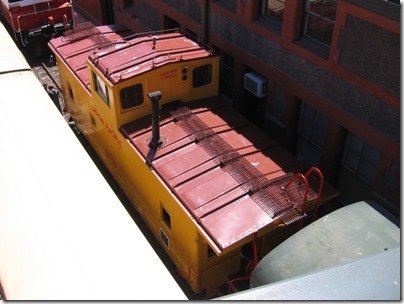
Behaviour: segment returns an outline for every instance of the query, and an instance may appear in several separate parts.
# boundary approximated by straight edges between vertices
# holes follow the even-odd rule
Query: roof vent
[[[258,97],[265,97],[267,94],[267,80],[256,72],[249,72],[244,75],[244,88],[253,94]]]

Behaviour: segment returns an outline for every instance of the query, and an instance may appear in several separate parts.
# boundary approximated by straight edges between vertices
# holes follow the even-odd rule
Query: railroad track
[[[29,58],[26,56],[27,60],[31,67],[33,71],[42,85],[50,85],[58,89],[59,92],[61,92],[61,87],[59,75],[57,67],[55,63],[54,59],[55,58],[51,55],[44,56],[35,58]],[[59,94],[59,102],[61,109],[65,109],[65,105],[62,94]],[[70,116],[67,111],[63,111],[63,116],[68,123],[70,120]]]
[[[53,60],[50,56],[46,56],[35,58],[27,58],[27,60],[36,75],[38,79],[42,84],[46,83],[51,84],[55,86],[60,90],[61,88],[59,74],[56,66]]]
[[[42,61],[42,66],[47,73],[49,77],[50,77],[52,81],[58,89],[60,92],[61,90],[60,80],[58,75],[56,71],[55,73],[55,67],[56,67],[53,56],[49,59],[48,65],[43,62]],[[49,68],[48,66],[49,64]]]

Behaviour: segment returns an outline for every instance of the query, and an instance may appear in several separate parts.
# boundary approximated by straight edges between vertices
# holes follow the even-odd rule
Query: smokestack
[[[163,143],[160,139],[159,128],[159,105],[158,101],[160,100],[162,96],[160,91],[156,91],[147,94],[148,96],[151,100],[151,104],[152,124],[152,138],[150,142],[149,143],[149,147],[153,149],[155,149]]]

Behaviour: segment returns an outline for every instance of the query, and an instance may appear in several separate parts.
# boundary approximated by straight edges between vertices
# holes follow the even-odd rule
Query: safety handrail
[[[285,191],[287,187],[288,187],[298,178],[302,179],[306,187],[305,192],[303,199],[303,203],[301,204],[302,208],[302,212],[305,212],[306,205],[308,193],[309,187],[308,182],[306,178],[303,174],[299,173],[296,173],[283,188]]]
[[[308,176],[313,173],[317,173],[319,177],[320,181],[317,193],[317,197],[315,201],[315,205],[313,217],[313,221],[316,219],[317,215],[318,208],[320,201],[323,188],[324,180],[323,175],[319,169],[315,167],[311,167],[304,175],[300,173],[295,174],[289,181],[282,189],[284,190],[297,179],[299,178],[305,183],[306,187],[304,196],[303,201],[302,205],[301,203],[302,212],[306,212],[306,209],[308,194],[309,189]],[[300,227],[302,227],[302,225],[303,221],[300,222]]]
[[[254,257],[253,255],[253,260],[248,263],[245,270],[247,275],[228,280],[228,292],[230,295],[231,291],[231,288],[232,284],[238,281],[249,280],[252,272],[258,264],[259,262],[258,252],[257,239],[257,232],[258,234],[257,230],[253,235],[253,251]]]
[[[313,218],[313,222],[315,220],[317,216],[317,212],[319,204],[321,197],[322,191],[323,189],[324,179],[323,175],[319,169],[315,167],[312,167],[306,172],[305,177],[307,181],[307,177],[312,173],[317,173],[319,177],[320,181],[317,193],[319,193],[318,194],[315,205],[315,209]]]
[[[65,31],[69,30],[70,28],[70,24],[66,15],[67,14],[63,14],[63,21],[65,29]]]
[[[314,220],[317,213],[317,211],[321,197],[324,181],[323,175],[319,169],[315,167],[311,167],[305,174],[299,173],[295,174],[281,189],[285,190],[294,182],[298,179],[302,180],[305,186],[304,196],[303,197],[303,201],[300,205],[302,213],[306,213],[306,207],[308,196],[309,191],[309,187],[308,176],[313,173],[317,173],[320,179],[315,206]],[[236,282],[250,279],[250,275],[251,273],[259,263],[258,251],[257,242],[257,235],[258,231],[256,231],[253,236],[253,247],[254,255],[253,260],[248,263],[246,267],[246,276],[241,276],[228,281],[228,293],[231,294],[231,285]],[[300,223],[300,229],[302,226],[302,220]]]

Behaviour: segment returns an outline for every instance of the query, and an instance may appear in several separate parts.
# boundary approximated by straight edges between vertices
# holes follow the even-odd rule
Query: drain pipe
[[[152,137],[149,143],[149,147],[153,149],[155,149],[163,143],[160,139],[159,124],[159,105],[158,101],[161,99],[162,95],[160,91],[156,91],[147,94],[148,96],[151,100],[151,104],[152,124]]]

